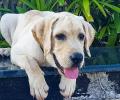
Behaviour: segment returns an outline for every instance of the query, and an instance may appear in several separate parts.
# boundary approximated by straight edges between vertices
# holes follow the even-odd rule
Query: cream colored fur
[[[42,100],[46,98],[47,97],[49,88],[44,78],[44,74],[40,67],[44,64],[50,65],[56,68],[58,68],[57,67],[51,54],[51,50],[55,53],[57,57],[60,64],[66,68],[71,66],[71,62],[69,58],[70,54],[74,53],[75,52],[79,52],[83,54],[84,57],[84,42],[85,42],[85,47],[87,51],[88,55],[90,55],[90,53],[89,48],[94,38],[94,30],[90,24],[83,19],[83,17],[77,16],[74,15],[67,12],[56,13],[52,12],[44,11],[39,11],[33,10],[27,12],[23,14],[5,14],[1,19],[0,24],[1,22],[0,29],[1,31],[3,36],[6,40],[11,46],[11,62],[16,65],[19,66],[25,70],[28,76],[30,88],[30,92],[32,96],[35,96],[37,100]],[[61,94],[66,97],[72,96],[75,90],[76,86],[76,79],[70,79],[66,78],[63,74],[59,73],[61,74],[61,81],[59,86],[61,90]],[[60,33],[64,33],[64,31],[67,37],[67,41],[59,41],[55,39],[55,35]],[[79,41],[77,37],[80,32],[84,34],[86,37],[85,41]],[[44,51],[44,54],[40,46],[41,45]],[[84,59],[81,64],[81,66],[83,65],[84,61]],[[59,69],[58,70],[60,73]]]

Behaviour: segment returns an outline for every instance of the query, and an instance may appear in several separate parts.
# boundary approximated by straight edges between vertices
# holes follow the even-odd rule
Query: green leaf
[[[90,15],[90,7],[89,0],[83,0],[83,4],[84,10],[88,15],[89,17]]]
[[[115,45],[117,38],[116,30],[110,30],[110,34],[108,38],[108,42],[107,46],[111,47],[115,46]]]
[[[84,8],[83,12],[88,22],[89,21],[93,21],[93,18],[91,14],[90,13],[90,4],[89,0],[83,0],[83,8]]]
[[[88,22],[93,22],[94,20],[92,16],[90,15],[89,17],[88,15],[83,9],[82,11],[84,14]]]
[[[99,2],[104,5],[117,12],[120,13],[120,8],[111,4],[106,3],[104,2]]]
[[[0,8],[1,13],[3,11],[4,12],[8,12],[12,13],[13,11],[7,8]]]
[[[62,6],[65,4],[65,0],[58,0],[59,5]]]
[[[102,14],[106,17],[106,14],[103,7],[102,6],[97,0],[93,0],[93,1],[98,7]]]
[[[54,2],[52,5],[50,4],[48,9],[50,9],[52,11],[54,7],[55,7],[58,2],[58,1]]]
[[[0,40],[0,48],[6,48],[11,46],[5,41],[1,40]]]
[[[103,26],[105,27],[102,27],[98,36],[98,39],[101,40],[105,34],[107,27],[108,26]]]
[[[36,5],[36,4],[35,0],[31,0],[31,2],[35,7]]]
[[[41,6],[39,0],[35,0],[36,2],[37,10],[40,10],[41,8]]]
[[[19,13],[23,13],[27,11],[25,8],[20,7],[16,7],[16,8],[18,12]]]
[[[75,0],[69,5],[68,6],[65,10],[66,11],[70,11],[71,8],[72,10],[72,8],[77,2],[77,0]]]
[[[38,9],[33,5],[35,4],[31,4],[33,3],[28,1],[29,0],[20,0],[23,4],[27,5],[29,8],[34,9]]]
[[[45,0],[39,0],[40,6],[40,10],[46,10],[47,6],[46,8]]]
[[[79,16],[80,10],[81,12],[80,8],[77,8],[74,12],[75,15]]]
[[[117,31],[117,33],[120,33],[120,14],[119,13],[115,13],[114,16],[114,21],[115,27]]]

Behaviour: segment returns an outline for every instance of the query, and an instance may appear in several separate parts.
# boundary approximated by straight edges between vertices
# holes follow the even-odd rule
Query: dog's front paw
[[[44,100],[47,96],[48,95],[48,90],[49,90],[49,88],[45,80],[44,77],[40,77],[40,78],[34,78],[34,79],[29,80],[29,84],[30,84],[30,92],[33,97],[36,97],[37,100]],[[39,76],[38,76],[39,77]]]
[[[69,79],[63,76],[61,77],[61,81],[59,85],[60,91],[61,94],[65,97],[71,97],[75,90],[76,86],[76,79]]]

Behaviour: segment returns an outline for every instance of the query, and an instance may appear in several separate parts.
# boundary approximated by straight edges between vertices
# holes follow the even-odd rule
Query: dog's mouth
[[[70,68],[63,68],[59,63],[54,53],[53,54],[53,58],[57,67],[61,72],[63,75],[64,73],[64,76],[70,79],[77,79],[79,74],[79,71],[78,66],[74,65],[74,67]]]
[[[66,68],[64,69],[64,73],[65,77],[69,78],[70,79],[77,79],[78,77],[79,71],[78,67],[73,67],[75,68]]]

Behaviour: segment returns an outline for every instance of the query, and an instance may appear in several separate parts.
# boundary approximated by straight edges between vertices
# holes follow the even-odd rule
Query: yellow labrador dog
[[[6,14],[2,16],[0,23],[0,29],[3,36],[6,40],[11,46],[11,62],[16,65],[19,66],[25,70],[28,76],[30,88],[30,92],[32,96],[34,96],[39,100],[45,99],[47,97],[49,88],[45,80],[43,71],[41,69],[41,65],[50,65],[53,67],[57,68],[61,76],[61,80],[59,86],[61,90],[61,94],[66,97],[70,97],[74,93],[76,85],[76,80],[78,76],[79,73],[78,68],[83,66],[84,60],[84,47],[86,50],[88,55],[90,56],[90,53],[89,48],[93,41],[95,32],[92,26],[87,22],[82,18],[84,17],[77,16],[67,12],[61,12],[57,13],[46,11],[42,11],[32,10],[22,14]]]

